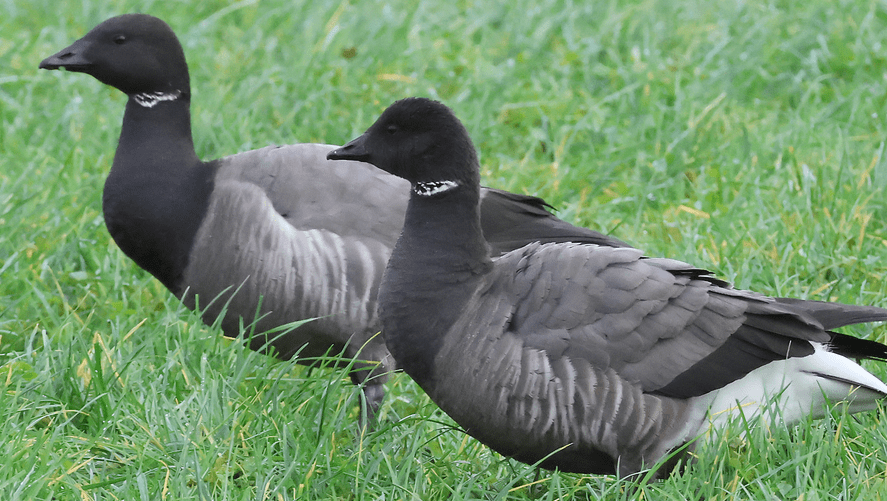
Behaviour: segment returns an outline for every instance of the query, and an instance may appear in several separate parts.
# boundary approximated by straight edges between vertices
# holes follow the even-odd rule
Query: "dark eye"
[[[387,132],[392,135],[398,132],[399,129],[397,125],[391,124],[387,126]]]
[[[126,38],[125,35],[116,35],[113,40],[115,44],[120,45],[124,44],[126,42]]]

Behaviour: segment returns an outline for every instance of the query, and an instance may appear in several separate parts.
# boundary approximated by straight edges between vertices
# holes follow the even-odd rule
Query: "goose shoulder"
[[[627,351],[619,346],[633,343],[609,338],[606,332],[581,331],[581,304],[569,301],[554,305],[567,297],[556,285],[562,273],[573,274],[582,267],[595,267],[594,263],[560,269],[540,269],[536,258],[555,253],[561,255],[587,246],[535,244],[500,257],[497,270],[510,269],[511,273],[493,273],[468,301],[471,306],[447,331],[436,357],[426,390],[467,432],[502,453],[531,464],[563,445],[564,449],[544,461],[541,466],[579,472],[612,473],[617,460],[630,470],[657,458],[686,441],[688,435],[701,425],[706,412],[673,398],[646,394],[642,387],[617,372]],[[608,264],[636,262],[641,253],[633,249],[607,249],[605,257],[595,256],[600,272],[606,271]]]
[[[282,146],[272,146],[237,154],[221,159],[217,182],[226,181],[249,183],[259,187],[277,212],[292,226],[299,229],[322,228],[340,235],[352,235],[381,239],[393,245],[402,226],[408,198],[409,183],[399,178],[381,173],[365,163],[348,161],[328,162],[325,155],[335,147],[323,144],[301,143]]]
[[[299,348],[302,356],[323,355],[331,345],[344,347],[352,336],[358,336],[356,350],[378,329],[375,294],[396,233],[395,227],[402,219],[402,213],[392,212],[388,215],[341,207],[350,204],[382,204],[382,200],[363,197],[364,190],[347,190],[348,181],[331,179],[329,171],[316,168],[330,146],[306,145],[263,148],[221,159],[206,215],[194,241],[184,279],[190,291],[183,299],[192,307],[197,294],[206,320],[211,323],[225,310],[222,327],[228,333],[238,333],[241,318],[248,323],[258,313],[262,318],[257,327],[257,333],[300,319],[316,319],[297,331],[278,338],[274,344],[282,356],[289,357]],[[365,185],[390,186],[391,176],[364,176]],[[383,358],[388,356],[380,339],[378,352]]]

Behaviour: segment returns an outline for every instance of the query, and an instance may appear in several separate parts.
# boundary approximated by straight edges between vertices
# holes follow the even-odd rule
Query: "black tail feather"
[[[829,344],[830,351],[843,356],[857,360],[864,359],[869,359],[883,361],[887,361],[887,345],[874,341],[855,337],[830,331],[831,337]]]

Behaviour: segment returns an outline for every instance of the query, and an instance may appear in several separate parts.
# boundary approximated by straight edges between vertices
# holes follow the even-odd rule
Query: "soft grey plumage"
[[[334,146],[305,144],[263,148],[208,162],[201,161],[194,151],[190,120],[190,82],[183,50],[173,31],[162,21],[148,15],[130,14],[108,19],[67,48],[41,62],[40,68],[81,71],[128,94],[119,143],[103,194],[103,211],[109,232],[122,250],[192,308],[198,300],[206,323],[213,323],[222,313],[222,330],[232,337],[241,333],[241,323],[247,324],[253,350],[271,347],[277,356],[308,358],[343,352],[349,358],[361,358],[351,378],[357,383],[395,368],[378,332],[376,297],[384,266],[400,232],[407,203],[407,182],[361,163],[331,165],[324,157]],[[542,200],[484,188],[484,229],[500,253],[519,247],[530,241],[592,241],[607,245],[624,246],[619,240],[567,224],[551,215]],[[366,381],[370,411],[380,404],[383,376]],[[316,319],[294,330],[265,336],[267,330],[310,318]]]
[[[873,409],[887,393],[887,386],[844,355],[885,359],[887,346],[828,331],[851,323],[887,320],[887,309],[774,298],[732,288],[704,271],[672,259],[647,258],[637,249],[570,243],[534,243],[492,259],[479,226],[477,156],[465,129],[445,105],[414,97],[393,104],[362,136],[328,155],[332,159],[361,159],[412,182],[412,189],[403,232],[390,259],[380,290],[380,313],[386,342],[397,363],[467,432],[497,451],[522,461],[576,472],[635,474],[737,414],[741,405],[747,415],[778,410],[774,418],[791,422],[809,415],[821,415],[827,400],[848,400],[850,412]]]

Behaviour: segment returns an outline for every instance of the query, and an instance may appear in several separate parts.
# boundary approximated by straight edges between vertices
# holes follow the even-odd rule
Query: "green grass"
[[[357,432],[357,395],[341,371],[310,370],[262,357],[222,338],[119,252],[104,228],[100,210],[101,189],[115,149],[125,96],[84,75],[36,71],[37,64],[109,16],[128,11],[146,11],[167,20],[182,39],[192,69],[194,134],[199,155],[208,159],[273,143],[306,142],[342,143],[363,131],[394,100],[414,94],[437,98],[454,108],[476,140],[487,185],[544,196],[571,222],[605,230],[658,256],[676,257],[710,269],[741,287],[771,294],[887,306],[886,159],[887,5],[864,0],[760,1],[647,0],[598,2],[551,0],[416,2],[217,2],[24,2],[0,2],[0,383],[0,490],[9,499],[270,499],[690,499],[887,499],[887,431],[880,423],[883,413],[846,416],[839,407],[828,418],[787,429],[737,424],[700,451],[698,462],[666,481],[636,488],[608,477],[543,472],[536,482],[535,469],[502,458],[459,432],[405,375],[391,381],[379,431],[364,437]],[[885,330],[861,328],[854,333],[885,341]],[[887,377],[884,366],[871,365],[877,376]]]

